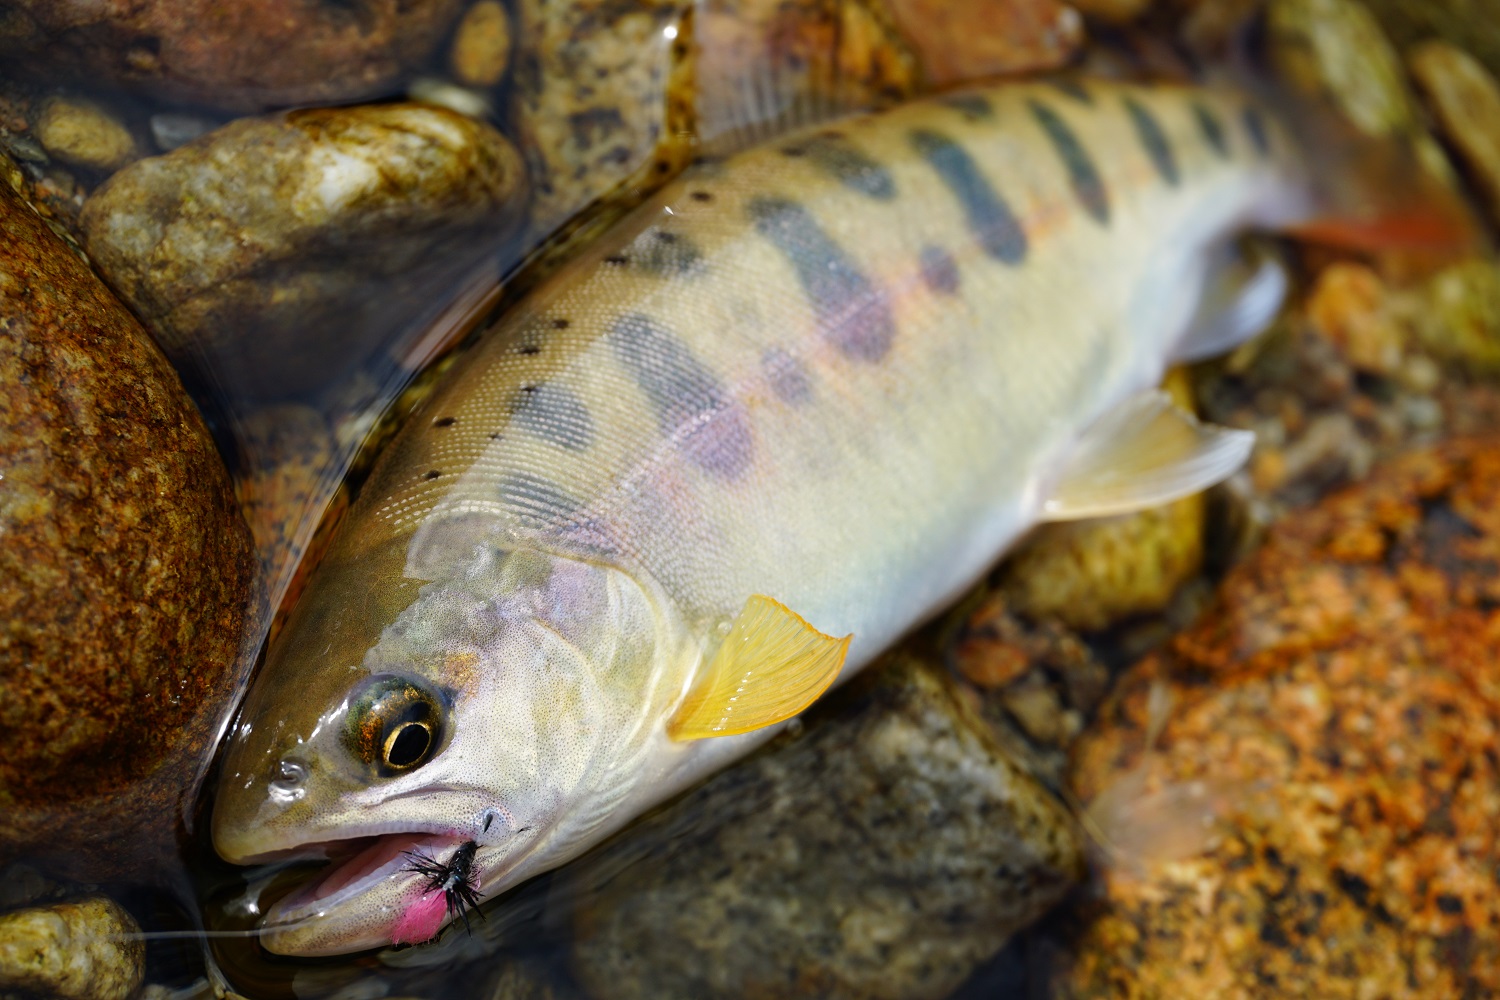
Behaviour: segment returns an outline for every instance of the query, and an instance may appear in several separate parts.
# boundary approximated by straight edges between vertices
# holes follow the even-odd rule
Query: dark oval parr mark
[[[873,285],[801,204],[786,198],[760,196],[750,199],[746,209],[757,230],[775,246],[791,264],[806,295],[814,308],[822,334],[844,354],[862,361],[876,362],[884,357],[895,340],[896,326],[882,291]]]
[[[1221,158],[1230,158],[1230,151],[1227,134],[1221,121],[1215,112],[1204,104],[1195,102],[1193,106],[1193,112],[1204,140]]]
[[[1176,158],[1165,131],[1153,113],[1133,97],[1125,97],[1124,103],[1135,130],[1137,137],[1159,175],[1169,186],[1177,186],[1180,181],[1180,174]]]
[[[1062,117],[1046,104],[1038,100],[1028,102],[1032,114],[1049,139],[1069,174],[1072,190],[1087,213],[1100,225],[1108,225],[1111,213],[1107,189],[1093,160],[1079,138]]]
[[[1027,237],[1015,214],[990,184],[967,151],[951,138],[931,130],[917,129],[909,134],[911,145],[935,171],[962,208],[968,228],[987,255],[1009,265],[1023,264],[1029,250]]]

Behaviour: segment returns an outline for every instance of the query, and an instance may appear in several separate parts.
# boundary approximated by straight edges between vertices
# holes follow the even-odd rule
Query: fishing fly
[[[462,918],[466,931],[470,930],[467,912],[479,908],[478,881],[473,869],[478,846],[472,839],[459,846],[448,862],[444,863],[429,855],[414,851],[403,852],[409,863],[403,870],[419,873],[427,880],[424,895],[442,891],[449,919]]]

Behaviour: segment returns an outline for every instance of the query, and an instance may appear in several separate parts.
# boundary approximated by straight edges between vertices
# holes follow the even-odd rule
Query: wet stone
[[[503,5],[495,0],[480,0],[466,11],[460,21],[450,50],[450,65],[459,82],[476,87],[492,87],[502,80],[509,65],[511,38],[508,16]]]
[[[943,674],[899,654],[807,714],[804,727],[639,822],[572,875],[584,883],[611,877],[577,919],[573,971],[595,997],[770,997],[802,992],[828,997],[898,998],[940,996],[956,987],[1015,932],[1049,909],[1081,874],[1081,857],[1067,812],[992,742],[984,722],[968,709]]]
[[[117,169],[136,157],[135,140],[125,126],[92,102],[66,98],[55,98],[43,103],[34,129],[37,139],[49,153],[71,164],[101,171]]]
[[[463,279],[486,252],[493,253],[519,222],[526,196],[520,155],[491,127],[446,110],[418,104],[295,111],[282,116],[238,120],[162,156],[145,159],[116,174],[89,199],[81,216],[89,253],[175,359],[214,368],[233,390],[264,398],[290,397],[328,383],[384,349]]]
[[[1500,707],[1494,664],[1500,572],[1500,441],[1492,435],[1413,452],[1380,468],[1365,482],[1279,523],[1260,552],[1228,575],[1215,611],[1163,651],[1130,670],[1075,753],[1073,776],[1079,797],[1091,803],[1123,786],[1132,789],[1131,801],[1102,832],[1126,850],[1058,942],[1057,996],[1233,996],[1253,987],[1320,997],[1490,996],[1500,989],[1500,917],[1493,881],[1500,858],[1500,786],[1495,723]],[[1158,843],[1186,835],[1201,848],[1168,860],[1151,860],[1147,830]],[[1153,750],[1146,749],[1156,704],[1171,706]]]
[[[165,98],[241,111],[257,111],[280,106],[351,100],[390,92],[403,74],[422,63],[446,35],[461,7],[461,0],[372,0],[355,5],[305,0],[145,0],[133,3],[60,4],[47,0],[12,0],[0,22],[0,63],[23,66],[35,79],[65,78],[96,85],[105,81]]]
[[[1500,22],[1487,0],[1363,0],[1394,41],[1404,48],[1437,38],[1465,49],[1481,60],[1492,74],[1500,75]]]
[[[1492,220],[1500,220],[1500,84],[1479,62],[1462,50],[1442,42],[1430,42],[1409,53],[1408,60],[1413,77],[1426,99],[1448,144],[1457,151],[1489,208]]]
[[[1400,369],[1403,359],[1404,333],[1388,304],[1391,296],[1378,274],[1364,264],[1336,263],[1320,273],[1310,294],[1306,309],[1313,329],[1330,340],[1357,371],[1379,375],[1392,375]]]
[[[0,992],[18,991],[52,1000],[127,1000],[135,994],[144,976],[145,944],[138,940],[114,940],[110,936],[138,933],[140,929],[134,918],[116,903],[104,896],[91,896],[49,905],[0,914]]]
[[[0,187],[0,539],[0,717],[7,739],[0,761],[0,858],[29,849],[53,867],[91,879],[121,874],[174,845],[175,828],[209,759],[218,728],[250,664],[240,655],[254,571],[252,543],[213,441],[169,364],[141,327],[88,269],[6,185]]]

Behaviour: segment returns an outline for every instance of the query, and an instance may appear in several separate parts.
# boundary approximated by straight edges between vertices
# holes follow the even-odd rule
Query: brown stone
[[[1083,43],[1083,22],[1074,8],[1055,0],[888,0],[893,16],[918,51],[928,82],[938,87],[995,76],[1045,70],[1064,65]]]
[[[508,15],[503,5],[495,0],[480,0],[468,9],[460,20],[450,51],[450,65],[456,77],[464,84],[477,87],[490,87],[500,83],[509,64],[511,37]]]
[[[525,176],[518,152],[493,128],[445,109],[412,104],[302,110],[274,117],[241,119],[164,155],[140,161],[114,175],[86,203],[82,217],[89,253],[114,287],[147,323],[174,361],[207,366],[233,393],[279,399],[312,391],[392,349],[488,255],[493,257],[519,223],[525,204]]]
[[[1426,99],[1446,140],[1458,153],[1488,206],[1493,220],[1500,221],[1500,86],[1483,65],[1459,48],[1442,42],[1428,42],[1407,55],[1413,77]]]
[[[140,932],[138,924],[120,905],[105,896],[92,896],[0,914],[0,989],[16,989],[55,1000],[130,1000],[144,977],[145,945],[140,939],[126,937]]]
[[[169,364],[135,320],[26,204],[0,183],[0,534],[0,719],[7,737],[0,763],[0,854],[14,854],[26,845],[62,855],[71,870],[114,873],[170,841],[211,755],[217,731],[249,666],[240,657],[253,571],[252,543],[212,440]]]
[[[1337,262],[1320,273],[1312,290],[1306,308],[1308,318],[1317,332],[1329,339],[1356,370],[1376,375],[1391,375],[1400,368],[1402,362],[1403,334],[1387,307],[1387,291],[1379,276],[1365,265]]]
[[[1449,997],[1493,995],[1500,987],[1500,898],[1494,890],[1500,855],[1500,766],[1496,743],[1500,693],[1494,658],[1500,617],[1500,440],[1491,435],[1408,454],[1376,470],[1370,480],[1280,522],[1259,554],[1227,577],[1215,613],[1126,674],[1095,728],[1077,746],[1073,775],[1080,797],[1096,802],[1129,788],[1132,801],[1102,812],[1106,844],[1142,845],[1141,830],[1207,850],[1154,861],[1141,849],[1124,850],[1075,926],[1056,976],[1059,996],[1188,996]],[[1147,750],[1154,705],[1170,705],[1158,744]],[[1203,823],[1217,826],[1205,842]]]
[[[398,91],[402,75],[420,65],[442,40],[461,8],[461,0],[366,0],[355,5],[314,0],[105,0],[99,3],[61,4],[46,0],[12,0],[0,17],[0,61],[20,63],[36,76],[63,75],[96,84],[105,81],[172,99],[249,112],[293,104],[337,102]]]

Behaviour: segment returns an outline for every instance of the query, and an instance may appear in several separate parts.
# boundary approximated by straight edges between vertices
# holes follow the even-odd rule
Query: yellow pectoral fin
[[[780,603],[761,594],[749,598],[698,685],[692,690],[666,727],[673,739],[686,740],[741,734],[779,722],[800,713],[830,686],[842,668],[852,635],[838,639],[820,632]]]

